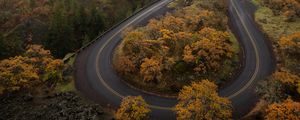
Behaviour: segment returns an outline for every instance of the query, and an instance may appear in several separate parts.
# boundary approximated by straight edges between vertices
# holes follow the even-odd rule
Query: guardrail
[[[155,0],[151,2],[144,6],[145,7],[140,8],[134,12],[129,16],[124,19],[111,27],[107,30],[102,33],[91,41],[84,45],[73,53],[65,58],[63,58],[63,62],[65,62],[69,60],[70,60],[70,58],[74,57],[82,51],[94,43],[99,40],[105,35],[117,27],[122,24],[126,21],[128,20],[142,11],[158,2],[158,1],[162,1],[160,0]]]

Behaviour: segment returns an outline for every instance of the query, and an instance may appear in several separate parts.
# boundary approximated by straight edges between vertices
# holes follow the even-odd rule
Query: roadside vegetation
[[[261,97],[260,101],[255,108],[248,117],[251,118],[272,120],[273,119],[300,119],[300,107],[299,109],[300,101],[300,60],[300,0],[256,0],[253,2],[257,4],[258,9],[255,15],[255,19],[258,24],[267,37],[270,39],[273,44],[273,48],[275,52],[275,56],[277,61],[277,70],[267,79],[261,83],[257,90]]]
[[[206,1],[202,0],[188,1],[177,0],[169,6],[176,8],[175,10],[158,19],[152,19],[145,27],[132,28],[124,33],[124,40],[118,47],[115,53],[114,60],[114,65],[119,74],[130,84],[138,88],[148,91],[161,94],[176,95],[180,90],[184,86],[202,79],[209,79],[216,84],[220,86],[228,81],[234,74],[239,67],[239,56],[240,52],[239,45],[234,36],[229,29],[227,24],[228,20],[226,15],[227,9],[226,0],[217,1],[217,0]]]
[[[178,104],[174,108],[170,108],[176,113],[176,120],[187,120],[218,119],[216,120],[224,119],[228,120],[232,119],[232,109],[231,102],[226,98],[220,97],[217,92],[217,87],[214,83],[209,80],[202,80],[199,82],[193,82],[191,85],[183,87],[179,94],[178,99]],[[129,96],[124,98],[119,108],[115,114],[115,118],[118,120],[137,120],[152,119],[149,116],[151,111],[149,108],[149,106],[141,96]]]
[[[73,69],[71,65],[63,63],[63,61],[59,59],[55,59],[51,54],[49,50],[45,50],[41,45],[29,45],[23,55],[14,57],[0,61],[0,115],[1,113],[0,120],[11,120],[18,119],[22,120],[33,119],[104,119],[102,118],[108,119],[112,117],[110,110],[104,108],[99,105],[82,98],[75,89],[73,78]]]

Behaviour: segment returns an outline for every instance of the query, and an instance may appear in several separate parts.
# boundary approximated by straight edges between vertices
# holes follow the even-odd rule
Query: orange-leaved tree
[[[298,56],[299,58],[300,52],[300,32],[295,32],[297,33],[294,33],[290,35],[283,37],[278,41],[280,42],[278,42],[281,49],[282,50],[287,54],[289,54],[291,56]]]
[[[55,59],[51,56],[50,51],[44,49],[42,46],[38,45],[29,45],[27,49],[27,50],[23,56],[18,56],[8,59],[0,61],[0,87],[1,91],[17,91],[21,89],[32,89],[41,85],[46,85],[46,86],[51,88],[63,80],[63,71],[66,67],[63,62],[62,60],[56,59]]]
[[[121,104],[119,109],[117,111],[115,115],[116,119],[119,120],[141,120],[146,118],[148,113],[150,112],[149,106],[147,104],[141,96],[129,96],[124,98]]]
[[[210,28],[203,28],[199,33],[199,38],[200,40],[193,43],[194,44],[188,45],[186,46],[184,51],[183,60],[186,62],[194,64],[195,66],[194,70],[197,72],[202,73],[217,71],[222,65],[222,64],[225,60],[229,60],[233,57],[234,53],[234,51],[232,47],[232,42],[228,39],[230,39],[229,34],[226,32],[218,31],[214,29]]]
[[[23,88],[31,88],[39,84],[40,84],[41,81],[39,80],[38,69],[37,69],[31,64],[27,62],[31,60],[28,59],[30,58],[19,56],[16,57],[0,61],[0,86],[2,90],[0,92],[1,93],[5,91],[9,91],[9,92],[13,91],[17,91]]]
[[[192,86],[185,86],[180,92],[178,98],[179,101],[175,108],[177,115],[177,119],[180,120],[186,120],[191,119],[195,120],[206,119],[210,120],[217,119],[231,119],[232,115],[232,108],[228,99],[224,98],[218,96],[217,90],[217,86],[213,83],[207,80],[203,80],[200,82],[195,82],[190,85]]]
[[[143,63],[141,64],[140,69],[140,73],[143,78],[144,81],[146,82],[156,80],[160,80],[162,76],[162,65],[161,60],[154,57],[152,58],[145,58]]]
[[[295,102],[289,99],[288,99],[281,103],[276,103],[269,105],[267,109],[266,110],[267,115],[265,117],[266,120],[299,120],[300,118],[300,104],[299,102]]]

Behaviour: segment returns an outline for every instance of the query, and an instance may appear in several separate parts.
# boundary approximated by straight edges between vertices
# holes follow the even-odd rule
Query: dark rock
[[[0,120],[16,120],[14,119],[23,120],[66,120],[94,120],[102,117],[101,116],[105,114],[103,111],[101,106],[97,104],[90,104],[86,102],[75,93],[71,92],[64,93],[57,93],[50,96],[46,96],[42,99],[38,99],[39,101],[34,100],[35,98],[31,95],[14,95],[0,96]]]

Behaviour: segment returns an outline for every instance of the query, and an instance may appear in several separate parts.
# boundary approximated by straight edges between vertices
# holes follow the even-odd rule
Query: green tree
[[[45,43],[46,47],[46,48],[50,49],[55,57],[63,58],[61,57],[63,57],[68,53],[75,49],[78,43],[76,41],[73,34],[74,29],[71,23],[69,23],[68,16],[66,16],[65,10],[61,8],[61,5],[57,5],[57,7],[54,12],[53,18],[51,21],[50,28],[48,34],[48,38]]]
[[[105,26],[104,16],[96,6],[92,7],[90,11],[90,15],[88,27],[89,29],[88,33],[90,38],[94,38],[98,36],[106,27]]]
[[[24,53],[24,49],[23,45],[24,41],[20,40],[20,39],[17,35],[13,35],[13,37],[8,38],[4,37],[1,33],[0,35],[0,59],[3,59],[17,55],[20,55],[23,51]]]
[[[75,15],[74,17],[75,17],[71,23],[75,24],[74,25],[74,30],[79,33],[80,36],[81,34],[81,38],[85,33],[86,35],[86,32],[90,32],[88,30],[88,25],[87,27],[88,21],[88,16],[86,12],[86,10],[83,6],[79,6],[76,10],[73,11]],[[95,25],[94,27],[96,27]]]

